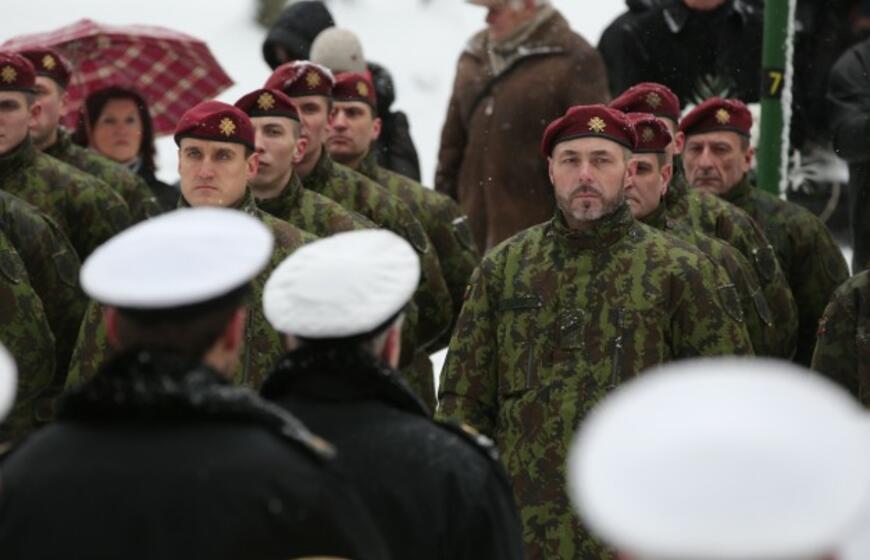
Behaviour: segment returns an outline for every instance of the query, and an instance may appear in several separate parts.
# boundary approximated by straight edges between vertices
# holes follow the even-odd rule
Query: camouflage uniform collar
[[[261,212],[257,205],[252,191],[248,185],[243,196],[237,203],[235,203],[227,208],[239,210],[259,219]],[[191,207],[182,194],[179,198],[178,207],[181,208],[189,208]]]
[[[262,385],[260,395],[269,400],[278,400],[290,396],[308,397],[333,402],[380,401],[411,414],[432,417],[427,407],[413,391],[399,372],[356,347],[349,348],[345,345],[325,346],[321,343],[304,346],[285,355]]]
[[[673,225],[667,215],[665,204],[663,200],[655,210],[645,217],[639,220],[642,223],[659,230],[665,230],[670,229]]]
[[[5,178],[25,168],[33,163],[37,156],[37,151],[29,136],[23,142],[6,154],[0,156],[0,179]]]
[[[71,136],[67,130],[59,126],[57,132],[57,138],[54,144],[43,150],[43,153],[62,160],[62,157],[70,152],[73,145]]]
[[[376,178],[379,167],[373,143],[368,152],[357,170],[361,174],[377,182]]]
[[[282,409],[261,399],[247,389],[235,387],[212,369],[196,360],[166,351],[133,350],[120,354],[108,362],[93,379],[69,392],[62,402],[58,417],[62,420],[89,421],[110,424],[120,421],[132,421],[154,423],[162,421],[176,422],[186,419],[194,421],[209,420],[217,422],[232,421],[260,425],[282,438],[303,445],[316,459],[327,460],[335,454],[330,445],[311,434],[298,419]]]
[[[749,180],[748,174],[745,174],[741,180],[736,185],[726,192],[721,195],[721,198],[741,208],[745,206],[751,196],[753,188]]]
[[[302,181],[304,188],[320,193],[325,186],[329,183],[333,168],[334,163],[324,147],[321,152],[321,156],[312,170]]]
[[[301,180],[298,175],[294,172],[288,182],[277,197],[266,199],[262,199],[254,196],[254,200],[257,208],[282,219],[286,219],[290,214],[292,209],[296,208],[300,205],[304,187]]]
[[[606,249],[632,232],[636,223],[631,214],[627,203],[624,203],[612,213],[597,220],[592,228],[585,230],[571,230],[567,225],[561,211],[557,209],[556,214],[551,221],[548,233],[570,246],[577,249]]]

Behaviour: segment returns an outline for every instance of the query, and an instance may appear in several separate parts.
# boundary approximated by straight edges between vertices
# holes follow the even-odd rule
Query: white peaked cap
[[[83,264],[80,277],[83,290],[95,300],[111,306],[141,309],[166,309],[206,302],[241,287],[263,269],[271,256],[274,241],[271,232],[258,220],[240,211],[220,208],[184,208],[138,223],[102,244]]]
[[[569,456],[569,490],[586,525],[618,549],[646,560],[786,560],[803,559],[834,552],[853,529],[870,496],[870,431],[859,404],[836,385],[806,370],[784,362],[733,358],[686,361],[661,367],[618,389],[594,409],[581,429]]]
[[[283,333],[311,339],[346,338],[369,333],[402,310],[417,288],[420,276],[419,258],[408,242],[390,231],[370,229],[341,233],[303,246],[282,262],[275,270],[265,285],[263,303],[266,318],[275,329]]]
[[[17,387],[17,367],[14,359],[5,347],[0,344],[0,422],[8,415],[12,408],[15,400]]]

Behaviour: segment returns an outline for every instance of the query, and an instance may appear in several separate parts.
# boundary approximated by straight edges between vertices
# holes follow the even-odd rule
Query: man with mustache
[[[849,277],[849,269],[841,252],[823,223],[803,208],[753,186],[748,175],[754,154],[750,141],[751,114],[743,102],[733,99],[711,98],[697,107],[683,118],[679,126],[687,138],[683,158],[684,173],[692,187],[714,194],[747,212],[763,229],[774,248],[781,267],[785,273],[797,304],[799,321],[797,349],[794,361],[809,367],[816,340],[817,324],[835,289]]]
[[[739,310],[738,296],[725,271],[693,247],[634,220],[625,199],[625,184],[636,137],[623,114],[601,105],[575,106],[547,127],[540,145],[558,206],[553,219],[515,235],[488,254],[473,275],[442,374],[439,397],[439,417],[464,421],[495,440],[512,482],[523,525],[527,559],[598,557],[606,550],[583,529],[572,512],[564,485],[566,450],[576,428],[591,407],[617,385],[653,365],[692,356],[751,354],[751,343]]]

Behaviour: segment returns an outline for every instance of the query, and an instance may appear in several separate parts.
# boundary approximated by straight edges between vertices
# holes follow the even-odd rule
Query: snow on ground
[[[384,65],[392,72],[397,90],[396,107],[409,114],[412,135],[419,153],[424,182],[432,184],[441,128],[453,81],[456,60],[469,37],[484,26],[485,9],[457,0],[430,0],[425,4],[419,0],[333,0],[327,2],[338,26],[353,30],[361,39],[367,57]],[[53,0],[30,0],[16,3],[13,15],[0,19],[0,41],[19,34],[47,31],[85,17],[109,24],[142,24],[166,26],[205,40],[218,60],[237,84],[221,95],[219,99],[232,103],[246,92],[261,86],[271,71],[262,58],[261,45],[266,32],[253,22],[254,0],[226,0],[219,3],[209,0],[151,0],[147,2],[132,2],[128,0],[76,0],[72,2]],[[568,18],[574,28],[594,45],[607,24],[625,9],[621,0],[590,2],[571,0],[554,0],[553,4]],[[158,140],[158,175],[170,184],[177,179],[175,146],[170,136]],[[433,356],[436,373],[440,371],[445,351]]]

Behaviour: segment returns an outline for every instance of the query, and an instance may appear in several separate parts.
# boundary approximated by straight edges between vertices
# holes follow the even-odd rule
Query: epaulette
[[[451,421],[436,420],[435,423],[446,430],[459,436],[463,439],[471,443],[473,447],[483,454],[490,460],[500,464],[500,457],[496,446],[492,439],[482,434],[467,423],[459,423]]]

